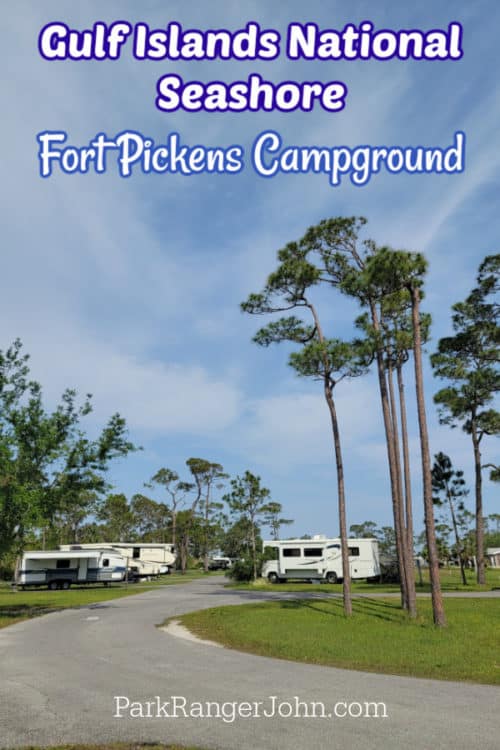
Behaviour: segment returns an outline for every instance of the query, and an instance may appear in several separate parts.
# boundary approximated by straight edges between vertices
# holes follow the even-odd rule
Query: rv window
[[[69,569],[70,567],[70,562],[72,562],[68,559],[58,559],[56,563],[56,568],[59,569]]]
[[[349,547],[349,555],[352,556],[359,556],[360,554],[360,552],[359,547]]]
[[[109,559],[104,559],[103,562],[103,567],[109,567],[110,562]]]
[[[139,559],[140,557],[140,547],[134,547],[133,550],[133,559]]]
[[[301,552],[300,548],[287,548],[283,549],[283,556],[286,557],[299,557],[301,556]]]
[[[307,557],[316,557],[321,556],[323,552],[323,548],[305,548],[304,551],[304,556]]]

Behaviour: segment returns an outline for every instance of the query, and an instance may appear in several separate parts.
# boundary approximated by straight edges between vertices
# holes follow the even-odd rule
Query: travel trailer
[[[485,555],[488,563],[491,567],[500,568],[500,547],[496,548],[487,548]]]
[[[69,589],[72,584],[79,584],[102,583],[107,584],[124,580],[126,573],[126,560],[120,553],[113,549],[104,549],[69,551],[26,551],[18,561],[16,568],[14,582],[20,589],[29,586],[47,586],[50,590],[61,589]]]
[[[231,558],[223,556],[213,556],[209,558],[208,565],[209,570],[226,570],[230,568],[232,564]]]
[[[170,573],[175,565],[176,556],[174,545],[169,543],[114,542],[61,545],[60,550],[85,550],[111,548],[117,551],[127,559],[128,577],[132,579],[148,578]]]
[[[329,539],[323,536],[316,536],[309,540],[297,539],[282,541],[264,541],[264,549],[271,548],[275,550],[276,559],[265,562],[262,571],[262,576],[274,583],[285,582],[289,579],[316,580],[331,583],[341,582],[343,575],[340,538]],[[380,576],[378,544],[375,539],[356,539],[348,539],[350,571],[352,579],[370,579]]]

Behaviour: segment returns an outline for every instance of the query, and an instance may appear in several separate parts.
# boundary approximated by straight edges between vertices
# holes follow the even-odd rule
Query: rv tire
[[[335,584],[338,582],[338,578],[336,573],[333,571],[331,571],[327,573],[326,578],[327,583],[331,584]]]
[[[279,581],[278,575],[274,572],[272,572],[268,574],[268,581],[273,584],[277,584]]]
[[[60,586],[63,590],[67,590],[70,588],[71,584],[71,582],[69,581],[62,581],[60,585]]]
[[[52,591],[59,589],[59,582],[57,581],[50,581],[48,584],[48,589]]]

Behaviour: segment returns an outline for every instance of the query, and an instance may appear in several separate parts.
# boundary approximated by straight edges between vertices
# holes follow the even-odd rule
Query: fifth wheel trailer
[[[109,548],[105,549],[70,551],[26,551],[17,562],[14,583],[21,588],[28,586],[46,586],[52,590],[61,588],[66,590],[73,584],[108,583],[124,581],[126,573],[126,560],[118,551]]]
[[[170,573],[175,566],[176,556],[174,544],[168,543],[125,542],[103,542],[99,543],[72,544],[59,546],[61,550],[84,550],[108,548],[113,548],[127,559],[127,565],[130,578],[138,579],[152,577]]]
[[[275,550],[276,558],[264,563],[261,575],[274,583],[287,581],[289,579],[316,580],[334,583],[343,580],[343,571],[340,538],[328,539],[322,536],[316,536],[309,540],[297,539],[282,541],[264,541],[264,548],[271,548]],[[354,539],[348,539],[350,573],[352,579],[370,579],[380,575],[378,544],[375,539]]]

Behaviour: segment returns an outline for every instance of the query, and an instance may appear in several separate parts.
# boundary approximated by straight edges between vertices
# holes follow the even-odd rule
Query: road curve
[[[167,617],[202,608],[274,598],[270,595],[224,589],[220,578],[210,577],[185,585],[161,587],[144,594],[52,614],[0,630],[0,746],[8,748],[78,742],[93,743],[110,741],[169,742],[228,750],[279,750],[312,747],[376,750],[478,748],[496,750],[500,733],[500,691],[494,687],[371,674],[270,659],[178,639],[154,627]],[[115,696],[126,696],[132,701],[169,701],[173,695],[187,698],[187,702],[226,702],[225,715],[231,718],[230,703],[262,701],[269,710],[269,696],[277,696],[277,702],[313,701],[325,703],[327,713],[337,703],[385,702],[389,718],[239,718],[225,723],[221,718],[185,718],[180,708],[178,718],[115,718]]]

